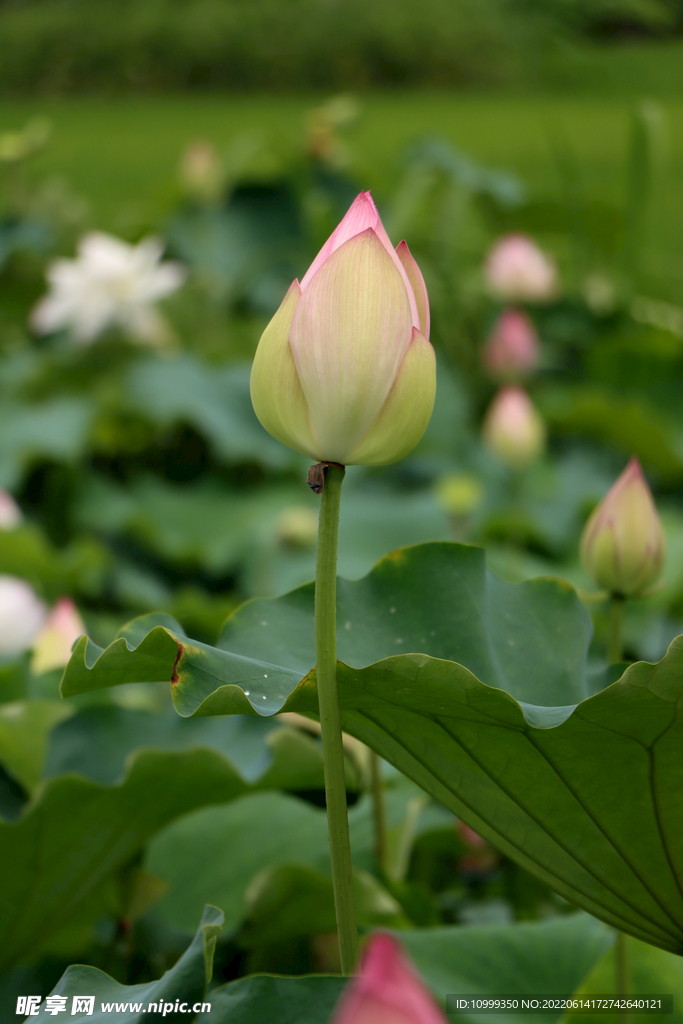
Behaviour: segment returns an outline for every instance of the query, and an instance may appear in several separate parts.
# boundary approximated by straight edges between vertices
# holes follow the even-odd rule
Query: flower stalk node
[[[324,488],[325,476],[329,467],[334,466],[341,469],[345,469],[345,467],[339,463],[322,461],[310,467],[307,477],[307,485],[317,494],[321,494]]]

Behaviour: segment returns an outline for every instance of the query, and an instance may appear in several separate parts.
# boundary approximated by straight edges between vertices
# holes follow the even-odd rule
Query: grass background
[[[683,65],[683,46],[671,43],[657,48],[642,46],[609,51],[601,69],[592,64],[592,73],[615,85],[596,94],[576,76],[572,90],[538,93],[390,90],[360,94],[360,117],[348,140],[354,174],[360,186],[373,189],[379,202],[391,189],[401,170],[401,153],[413,140],[441,136],[484,164],[515,172],[536,196],[559,196],[562,189],[558,152],[576,166],[584,199],[621,203],[625,192],[630,118],[635,105],[646,96],[659,123],[655,176],[649,222],[648,257],[652,274],[683,285],[683,95],[673,87]],[[207,138],[224,151],[242,136],[261,137],[280,152],[300,149],[309,113],[327,95],[271,96],[187,92],[173,95],[0,98],[0,131],[17,128],[36,115],[47,115],[54,129],[48,147],[31,162],[29,173],[37,181],[56,174],[89,201],[91,225],[133,238],[160,224],[179,199],[178,163],[184,147],[193,139]]]

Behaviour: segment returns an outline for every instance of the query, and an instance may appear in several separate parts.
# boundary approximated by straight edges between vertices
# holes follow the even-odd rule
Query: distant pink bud
[[[489,252],[485,262],[484,271],[487,282],[494,293],[501,298],[514,301],[543,301],[553,298],[557,290],[557,271],[554,262],[544,254],[531,238],[523,234],[510,234],[500,238]]]
[[[376,934],[370,939],[363,958],[361,974],[353,978],[344,992],[330,1024],[448,1024],[433,998],[408,961],[397,941],[387,934]]]
[[[487,841],[462,821],[457,821],[457,831],[461,839],[469,846],[473,848],[483,847],[487,845]]]
[[[19,507],[9,493],[0,488],[0,529],[11,530],[18,526],[23,521],[23,516]]]
[[[537,366],[539,357],[539,339],[533,324],[528,316],[521,310],[510,308],[503,312],[496,323],[483,351],[483,362],[487,369],[494,377],[504,378],[514,378],[525,375]]]
[[[460,870],[468,874],[485,875],[495,868],[498,862],[498,854],[489,845],[487,841],[462,821],[457,822],[457,832],[464,843],[470,848],[468,853],[461,857],[458,861],[458,866]]]
[[[542,453],[545,442],[545,425],[524,389],[514,386],[509,386],[500,389],[494,398],[484,420],[483,437],[488,446],[504,461],[515,468],[521,468],[533,462]]]
[[[640,594],[657,581],[663,568],[665,556],[665,541],[661,525],[652,496],[637,459],[632,458],[623,472],[591,515],[584,529],[581,540],[581,560],[587,574],[600,586],[614,594],[633,596]]]
[[[67,597],[61,597],[50,612],[42,628],[36,637],[33,646],[32,671],[37,674],[64,667],[69,660],[72,647],[76,640],[87,632],[73,600]]]

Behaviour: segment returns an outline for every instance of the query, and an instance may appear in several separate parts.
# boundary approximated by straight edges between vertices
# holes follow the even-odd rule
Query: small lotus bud
[[[361,193],[321,250],[300,283],[295,280],[259,342],[251,373],[251,397],[258,420],[276,439],[318,462],[372,465],[389,464],[406,456],[420,439],[431,416],[436,388],[435,355],[429,340],[429,304],[422,276],[404,241],[394,251],[369,193]]]
[[[492,376],[507,379],[514,379],[530,372],[537,366],[539,358],[539,339],[533,324],[524,311],[511,308],[503,312],[496,323],[483,351],[483,363]]]
[[[86,633],[86,629],[73,601],[67,597],[61,597],[49,614],[33,643],[33,655],[31,663],[31,670],[38,675],[56,668],[63,668],[69,660],[73,645],[78,638]]]
[[[223,187],[224,174],[219,157],[213,144],[207,140],[199,139],[190,143],[183,153],[180,166],[180,176],[181,180],[191,195],[201,201],[213,201],[219,198]]]
[[[656,582],[662,571],[665,558],[665,539],[652,496],[637,459],[632,458],[623,472],[591,515],[583,531],[580,548],[581,560],[585,571],[598,585],[613,594],[625,597],[639,595]]]
[[[46,615],[46,608],[29,584],[22,580],[12,576],[2,575],[0,579],[0,657],[15,657],[30,648],[36,635],[44,623]]]
[[[395,939],[385,934],[376,934],[370,939],[363,958],[360,975],[354,976],[342,994],[332,1019],[332,1024],[446,1024],[446,1019],[431,995],[410,964]]]
[[[23,520],[23,516],[19,507],[9,493],[0,488],[0,529],[7,530],[14,530]]]
[[[437,479],[434,489],[437,502],[442,509],[452,516],[465,516],[472,512],[481,500],[483,493],[482,483],[474,476],[466,474],[448,474]]]
[[[292,506],[283,510],[278,518],[276,526],[276,533],[279,541],[290,547],[307,547],[312,548],[316,546],[318,531],[318,517],[313,509],[308,506]]]
[[[494,294],[504,299],[515,301],[545,301],[554,297],[557,290],[557,271],[554,262],[542,252],[531,238],[523,234],[509,234],[499,239],[489,252],[485,262],[484,271],[486,280]]]
[[[469,847],[469,851],[458,860],[459,870],[465,874],[473,876],[485,876],[495,869],[499,859],[497,854],[486,840],[463,822],[457,821],[457,833],[465,845]]]
[[[505,462],[516,468],[523,468],[537,459],[544,449],[546,433],[544,423],[524,389],[514,386],[508,386],[499,390],[493,400],[484,420],[483,437],[488,446]]]

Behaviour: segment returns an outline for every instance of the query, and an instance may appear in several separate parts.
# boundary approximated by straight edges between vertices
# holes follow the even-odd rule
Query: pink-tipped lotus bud
[[[580,548],[581,560],[585,571],[598,585],[613,594],[624,597],[640,595],[656,582],[662,571],[665,558],[665,539],[652,496],[637,459],[632,458],[623,472],[591,515],[583,531]]]
[[[251,373],[251,397],[258,420],[276,439],[316,461],[372,465],[388,464],[404,457],[417,445],[431,416],[436,388],[435,355],[429,340],[429,305],[422,276],[404,241],[393,249],[369,193],[360,193],[299,284],[295,280],[259,342]]]
[[[484,274],[489,286],[496,296],[506,300],[517,301],[545,301],[554,297],[557,290],[557,271],[554,263],[547,255],[543,253],[531,238],[523,234],[510,234],[500,238],[489,252],[484,265]]]
[[[202,201],[210,201],[218,199],[222,190],[224,175],[219,157],[213,144],[209,140],[199,139],[190,143],[183,153],[180,166],[180,176],[183,183],[191,195]]]
[[[343,993],[332,1018],[332,1024],[446,1024],[446,1019],[430,994],[408,961],[397,941],[387,934],[377,934],[371,937],[364,955],[360,974],[352,979]]]
[[[23,516],[19,507],[11,495],[0,488],[0,529],[5,530],[14,530],[23,520]]]
[[[485,876],[495,869],[498,863],[498,854],[489,845],[487,841],[463,822],[459,821],[457,825],[458,835],[469,849],[467,853],[458,859],[459,870],[467,874]]]
[[[505,462],[515,468],[522,468],[530,464],[538,458],[544,449],[546,433],[543,421],[527,394],[522,388],[515,386],[508,386],[500,389],[494,398],[484,420],[483,437],[488,446]]]
[[[63,668],[69,660],[74,642],[86,633],[84,624],[73,601],[67,597],[61,597],[50,612],[44,624],[34,640],[31,668],[36,675],[58,668]]]
[[[513,379],[526,375],[537,366],[539,358],[539,339],[533,323],[523,311],[509,307],[502,313],[486,343],[482,356],[485,367],[492,376],[505,379]]]
[[[30,585],[23,580],[12,576],[2,575],[0,579],[0,658],[14,657],[29,649],[45,620],[47,610]]]

